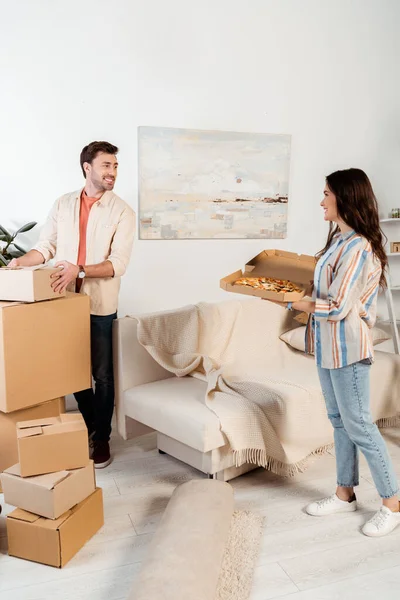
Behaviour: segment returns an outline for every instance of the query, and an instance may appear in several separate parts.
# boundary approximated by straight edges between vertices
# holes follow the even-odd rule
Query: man
[[[95,383],[95,391],[89,389],[75,394],[79,409],[85,420],[90,437],[93,441],[93,458],[96,469],[106,467],[111,461],[109,443],[114,403],[114,389],[112,351],[112,325],[117,316],[118,295],[121,277],[125,272],[130,257],[134,235],[135,215],[132,209],[112,191],[117,177],[117,147],[107,142],[93,142],[83,148],[80,158],[81,167],[86,181],[83,189],[63,196],[57,200],[42,230],[39,243],[23,257],[11,261],[10,267],[38,265],[55,258],[57,266],[62,268],[54,277],[53,289],[61,293],[66,289],[89,295],[91,303],[91,346],[92,372]]]

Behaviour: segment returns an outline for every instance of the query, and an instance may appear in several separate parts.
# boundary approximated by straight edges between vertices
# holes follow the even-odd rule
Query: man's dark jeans
[[[112,330],[113,322],[117,317],[117,313],[105,316],[91,315],[91,349],[92,373],[95,384],[95,391],[91,388],[74,394],[80,411],[85,421],[89,434],[95,432],[94,441],[108,441],[111,433],[111,423],[114,406],[114,386],[112,340]]]

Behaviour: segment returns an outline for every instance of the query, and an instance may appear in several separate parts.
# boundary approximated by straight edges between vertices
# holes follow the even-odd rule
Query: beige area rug
[[[251,592],[254,572],[259,552],[264,523],[264,517],[247,511],[236,511],[233,515],[231,528],[222,564],[215,600],[249,600]]]

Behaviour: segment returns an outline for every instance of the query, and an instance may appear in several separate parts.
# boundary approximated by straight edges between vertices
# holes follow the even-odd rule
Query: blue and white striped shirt
[[[310,316],[306,332],[306,352],[315,354],[317,365],[329,369],[340,368],[367,359],[373,359],[373,346],[370,331],[375,324],[379,283],[382,269],[380,262],[374,254],[370,243],[360,235],[352,231],[345,234],[338,234],[333,240],[331,246],[318,262],[315,270],[313,299],[315,303],[315,313]]]

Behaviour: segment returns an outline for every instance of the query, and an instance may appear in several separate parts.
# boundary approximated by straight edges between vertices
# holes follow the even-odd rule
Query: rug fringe
[[[272,472],[276,475],[290,477],[303,472],[308,468],[308,463],[311,457],[324,454],[333,448],[333,444],[328,444],[317,449],[300,461],[292,464],[288,464],[266,455],[266,450],[260,449],[244,449],[234,451],[235,464],[237,468],[246,463],[255,464]]]
[[[396,426],[400,425],[400,415],[395,415],[397,416],[383,418],[376,421],[376,425],[380,428],[383,428]]]

